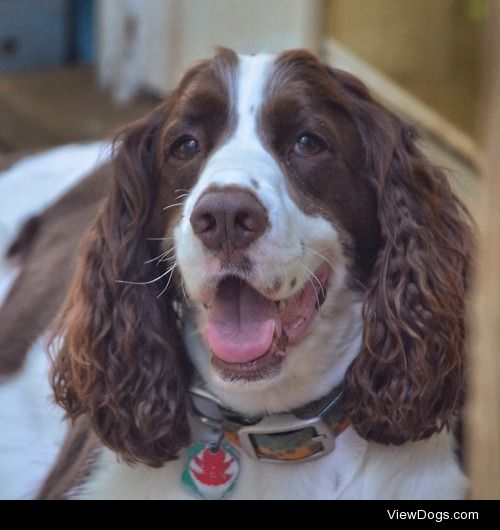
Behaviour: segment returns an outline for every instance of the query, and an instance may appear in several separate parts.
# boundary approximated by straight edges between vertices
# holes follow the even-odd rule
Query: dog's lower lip
[[[232,380],[237,380],[254,381],[264,379],[278,374],[280,370],[282,362],[287,354],[282,350],[274,351],[270,350],[257,359],[246,363],[228,363],[212,354],[212,364],[224,378]]]

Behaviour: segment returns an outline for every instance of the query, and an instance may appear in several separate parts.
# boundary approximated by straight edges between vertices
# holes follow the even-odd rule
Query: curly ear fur
[[[82,414],[88,414],[93,428],[103,443],[118,453],[128,462],[142,462],[156,467],[175,456],[179,448],[187,443],[189,436],[185,404],[186,367],[182,365],[183,348],[172,304],[172,290],[157,299],[161,287],[156,284],[136,285],[117,281],[144,282],[159,276],[158,268],[145,263],[159,253],[155,243],[145,239],[154,234],[152,226],[153,208],[159,185],[159,160],[154,159],[161,151],[158,145],[161,128],[168,110],[164,104],[147,117],[125,129],[115,143],[112,191],[95,223],[85,239],[75,281],[55,330],[53,345],[59,347],[52,377],[57,402],[74,418]]]
[[[364,438],[383,443],[399,444],[428,437],[449,424],[461,403],[464,387],[464,345],[466,279],[471,257],[472,237],[468,213],[452,191],[444,173],[429,162],[415,145],[412,132],[395,116],[374,101],[361,83],[343,72],[333,71],[332,75],[351,95],[350,110],[358,126],[365,149],[367,171],[376,190],[378,201],[378,216],[381,232],[381,244],[364,300],[364,339],[360,354],[349,368],[345,381],[345,395],[355,428]]]

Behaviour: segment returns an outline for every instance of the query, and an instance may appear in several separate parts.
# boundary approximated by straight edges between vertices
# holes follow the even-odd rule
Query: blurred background
[[[244,52],[273,51],[302,46],[321,53],[330,62],[357,72],[372,83],[383,95],[388,91],[396,104],[419,120],[428,119],[427,125],[435,133],[449,133],[449,142],[465,157],[475,161],[474,145],[478,137],[475,121],[481,84],[482,46],[491,0],[102,0],[0,0],[0,148],[4,151],[100,137],[118,124],[141,114],[178,81],[186,66],[201,57],[210,56],[215,45],[224,44]],[[107,89],[108,99],[103,98],[100,88]]]
[[[432,156],[453,170],[459,189],[471,207],[475,207],[477,177],[480,160],[480,132],[476,125],[482,87],[485,37],[492,3],[500,0],[95,0],[0,0],[0,153],[39,148],[70,142],[102,138],[150,109],[177,83],[185,68],[197,60],[211,55],[215,46],[224,45],[245,53],[274,52],[293,47],[306,47],[318,53],[331,65],[350,70],[364,80],[378,97],[419,129]]]
[[[498,388],[500,365],[496,351],[500,337],[500,295],[492,300],[491,293],[498,293],[500,257],[499,179],[500,125],[498,65],[500,58],[499,0],[0,0],[0,162],[12,153],[25,152],[63,143],[101,139],[150,109],[176,84],[185,68],[195,60],[212,55],[214,45],[227,45],[242,53],[271,52],[303,46],[321,55],[329,64],[349,70],[364,80],[378,98],[416,126],[431,157],[452,171],[454,184],[478,221],[482,235],[475,319],[476,337],[471,349],[476,352],[471,380],[474,407],[469,438],[472,467],[476,480],[472,496],[500,496],[500,396]],[[485,422],[481,417],[484,406],[495,414],[496,420]]]

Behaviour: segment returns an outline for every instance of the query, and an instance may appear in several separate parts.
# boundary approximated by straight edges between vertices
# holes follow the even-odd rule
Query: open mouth
[[[208,322],[205,329],[205,338],[213,354],[212,363],[226,378],[234,379],[257,380],[277,374],[286,355],[286,347],[301,340],[309,329],[325,298],[330,271],[329,266],[322,266],[297,294],[286,300],[274,301],[264,296],[242,279],[231,276],[225,278],[219,283],[213,301],[207,308]]]

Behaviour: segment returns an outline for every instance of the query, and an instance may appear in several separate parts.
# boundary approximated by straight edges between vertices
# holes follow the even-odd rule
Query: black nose
[[[268,225],[268,219],[266,210],[257,197],[247,190],[221,189],[206,192],[201,196],[195,206],[190,219],[193,230],[207,248],[217,251],[223,250],[228,258],[235,249],[245,249],[255,240],[264,233]]]

